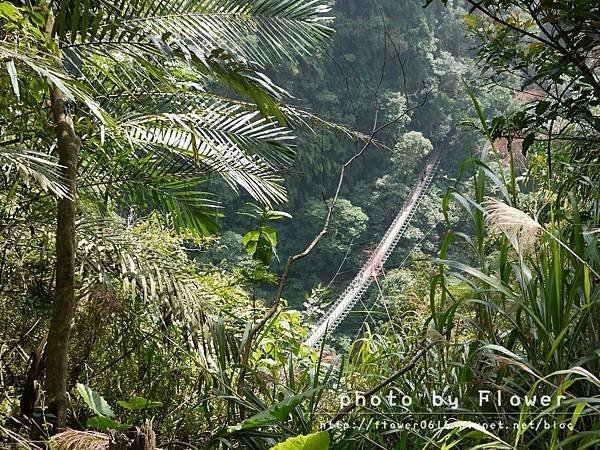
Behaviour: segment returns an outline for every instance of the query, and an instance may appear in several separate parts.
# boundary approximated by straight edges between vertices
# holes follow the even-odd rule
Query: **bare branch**
[[[364,396],[367,401],[375,394],[385,387],[389,385],[401,376],[414,368],[420,359],[428,353],[430,349],[436,345],[437,341],[432,341],[424,347],[415,352],[413,356],[403,367],[371,389],[364,394]],[[328,424],[330,426],[341,420],[348,414],[358,407],[357,403],[351,403],[336,414],[332,420]]]

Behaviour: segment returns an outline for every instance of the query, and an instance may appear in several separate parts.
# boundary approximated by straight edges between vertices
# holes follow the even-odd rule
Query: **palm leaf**
[[[61,174],[61,167],[55,157],[42,153],[25,149],[13,147],[0,147],[0,166],[2,166],[4,177],[7,180],[11,179],[13,171],[22,181],[32,177],[42,189],[47,192],[51,192],[60,198],[70,197],[68,190],[63,183],[63,178]]]
[[[0,59],[18,62],[34,72],[41,78],[45,79],[49,84],[58,87],[65,96],[71,101],[83,103],[102,123],[109,125],[115,124],[113,120],[107,112],[103,110],[95,99],[87,86],[74,79],[63,71],[57,69],[53,56],[37,52],[34,55],[32,50],[21,47],[12,46],[6,43],[0,42]]]
[[[205,235],[212,234],[219,230],[215,220],[220,214],[213,194],[198,188],[208,181],[208,173],[188,158],[158,149],[152,153],[134,151],[117,140],[109,139],[106,146],[92,140],[87,142],[88,148],[95,150],[83,153],[80,165],[80,196],[85,197],[97,205],[103,204],[110,198],[120,208],[133,209],[144,215],[154,210],[158,210],[169,216],[176,228],[186,228]]]
[[[315,1],[281,0],[212,0],[187,2],[173,1],[151,2],[147,0],[122,1],[119,5],[81,0],[72,1],[63,0],[57,12],[54,31],[60,40],[66,66],[73,75],[102,90],[107,79],[111,80],[113,85],[126,88],[122,81],[128,78],[143,78],[152,73],[159,80],[169,74],[174,60],[193,62],[199,73],[219,81],[254,102],[265,117],[274,116],[284,125],[283,116],[271,98],[281,92],[265,75],[256,70],[256,62],[260,66],[278,59],[289,58],[299,54],[309,54],[333,33],[323,22],[329,20],[321,15],[329,10]],[[133,62],[121,76],[115,76],[114,69],[121,64],[98,64],[98,58]],[[87,73],[86,67],[106,72],[101,76]]]
[[[257,200],[267,204],[285,200],[285,193],[280,184],[282,179],[275,174],[277,168],[291,162],[292,152],[289,144],[292,139],[290,131],[262,118],[255,112],[248,112],[234,105],[230,106],[216,104],[195,113],[185,114],[162,114],[140,117],[121,124],[127,140],[135,147],[140,147],[149,151],[153,148],[168,148],[175,152],[190,157],[206,171],[218,173],[235,191],[239,185]]]
[[[181,326],[192,331],[199,321],[200,307],[208,305],[210,297],[195,272],[195,267],[179,246],[170,250],[166,249],[157,249],[143,234],[125,226],[122,219],[116,216],[112,216],[107,219],[88,217],[77,225],[78,249],[77,255],[80,272],[88,283],[87,290],[94,285],[101,285],[110,292],[121,292],[128,296],[146,301],[152,314],[168,314]]]
[[[290,58],[299,54],[307,55],[331,36],[333,32],[325,23],[331,19],[324,16],[330,8],[316,1],[288,0],[229,0],[173,1],[125,0],[119,3],[78,0],[72,1],[63,0],[57,12],[54,31],[62,42],[62,48],[105,48],[109,46],[143,46],[148,49],[156,48],[163,52],[181,51],[186,55],[195,55],[203,61],[217,49],[222,49],[244,61],[253,61],[264,64],[272,62],[274,57],[279,59]]]
[[[206,182],[206,178],[195,179],[191,178],[180,180],[159,180],[153,178],[148,182],[134,182],[130,181],[124,184],[122,191],[123,200],[126,204],[134,206],[138,209],[145,208],[149,211],[153,209],[161,211],[165,216],[169,217],[176,228],[193,230],[203,235],[210,235],[215,233],[220,229],[214,219],[220,215],[217,210],[218,205],[209,199],[215,195],[198,189],[199,185]]]

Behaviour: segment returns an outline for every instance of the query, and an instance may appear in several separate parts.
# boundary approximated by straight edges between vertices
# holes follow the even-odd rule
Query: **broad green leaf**
[[[277,239],[277,233],[273,228],[266,226],[262,226],[257,230],[253,230],[247,233],[243,238],[242,242],[247,253],[253,256],[253,259],[260,261],[263,265],[268,266],[270,265],[272,258],[276,253]]]
[[[17,7],[8,2],[0,2],[0,17],[2,17],[12,21],[22,20],[23,16]]]
[[[529,148],[534,144],[535,140],[535,133],[529,133],[525,138],[522,144],[522,152],[526,157]]]
[[[274,249],[277,245],[277,235],[276,231],[272,228],[267,226],[265,226],[261,227],[261,229],[262,234],[264,234]]]
[[[164,404],[160,401],[149,400],[143,397],[135,396],[129,401],[122,400],[117,402],[120,406],[126,409],[131,410],[135,410],[156,408],[160,407]]]
[[[286,212],[282,211],[271,210],[267,212],[267,219],[270,220],[279,220],[283,218],[292,218],[292,215]]]
[[[292,410],[302,402],[310,397],[322,389],[322,387],[318,387],[290,397],[253,416],[234,426],[228,427],[228,432],[233,432],[275,423],[283,421],[288,417]]]
[[[86,385],[79,383],[76,386],[77,391],[80,395],[84,401],[93,412],[100,416],[111,418],[115,417],[115,414],[110,406],[101,395],[94,391]]]
[[[260,235],[260,231],[256,230],[249,231],[243,238],[242,243],[247,253],[253,256],[257,249],[258,242]]]
[[[322,432],[315,433],[308,435],[300,435],[289,439],[271,448],[271,450],[329,450],[329,434],[323,430]]]
[[[86,421],[86,426],[90,428],[94,428],[102,431],[115,430],[121,431],[126,430],[131,428],[133,426],[130,424],[124,424],[117,422],[110,418],[102,416],[93,416]]]
[[[273,243],[270,237],[265,233],[261,231],[257,244],[256,250],[253,255],[254,259],[259,261],[266,266],[270,265],[274,252],[274,248]]]

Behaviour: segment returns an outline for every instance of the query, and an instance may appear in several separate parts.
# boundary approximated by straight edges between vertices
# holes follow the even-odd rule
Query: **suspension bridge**
[[[339,326],[370,286],[373,281],[382,270],[385,263],[399,242],[407,228],[415,212],[420,201],[432,182],[440,161],[441,151],[436,149],[430,156],[417,181],[409,197],[404,204],[374,251],[354,278],[326,313],[313,328],[310,335],[304,343],[311,347],[316,347],[327,335],[332,333]]]

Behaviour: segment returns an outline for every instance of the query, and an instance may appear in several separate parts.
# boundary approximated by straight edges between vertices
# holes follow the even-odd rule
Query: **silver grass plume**
[[[512,207],[494,199],[489,199],[483,203],[485,220],[488,224],[504,233],[518,253],[519,257],[522,263],[523,256],[535,246],[537,235],[540,230],[560,245],[590,270],[590,272],[600,278],[600,275],[585,261],[557,237],[543,227],[535,220],[519,209]]]
[[[48,443],[51,450],[107,450],[110,443],[110,439],[109,435],[102,433],[90,431],[80,431],[69,429],[51,437]]]
[[[485,220],[488,224],[504,233],[511,243],[519,255],[521,257],[528,253],[535,245],[537,238],[538,232],[544,228],[535,220],[519,209],[512,207],[494,199],[490,199],[483,203]]]

